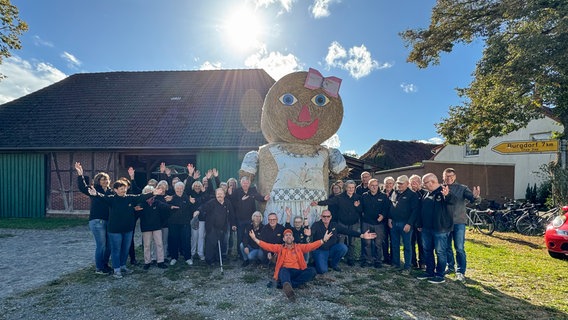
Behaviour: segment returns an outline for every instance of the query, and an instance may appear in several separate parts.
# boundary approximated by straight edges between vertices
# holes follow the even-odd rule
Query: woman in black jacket
[[[152,194],[140,195],[135,195],[127,194],[127,184],[122,180],[118,180],[113,185],[114,194],[107,195],[97,192],[95,188],[91,186],[89,189],[89,194],[105,201],[110,206],[108,225],[108,234],[110,242],[113,269],[115,278],[122,278],[122,272],[131,273],[132,271],[126,267],[126,262],[133,232],[132,231],[136,222],[133,207],[146,199],[152,197]],[[157,188],[154,192],[156,195],[161,194],[161,190]]]
[[[90,184],[89,177],[84,175],[83,169],[81,163],[75,162],[75,168],[78,174],[77,183],[79,191],[84,194],[91,197],[91,201],[89,217],[89,227],[94,237],[96,245],[95,256],[96,274],[109,274],[112,270],[108,264],[110,259],[110,246],[108,240],[107,227],[109,216],[109,207],[107,203],[98,197],[92,197],[89,193],[88,189]],[[93,185],[96,191],[102,194],[109,195],[113,193],[110,187],[110,179],[108,174],[102,172],[94,176]]]

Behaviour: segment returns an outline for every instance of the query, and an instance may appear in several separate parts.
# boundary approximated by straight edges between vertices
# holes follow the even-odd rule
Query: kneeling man
[[[316,270],[312,267],[308,267],[303,255],[318,248],[332,237],[332,233],[326,232],[322,239],[308,244],[295,244],[292,229],[286,229],[283,234],[284,244],[271,244],[257,239],[255,234],[252,230],[249,233],[250,238],[255,242],[263,249],[277,254],[277,260],[274,275],[274,279],[279,280],[282,284],[283,290],[287,298],[291,301],[295,301],[295,294],[293,288],[297,287],[313,279],[316,274]]]

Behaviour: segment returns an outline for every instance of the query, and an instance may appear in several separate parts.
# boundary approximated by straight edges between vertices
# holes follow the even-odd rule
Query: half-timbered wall
[[[90,198],[80,192],[77,186],[77,175],[74,166],[75,162],[80,162],[84,170],[84,175],[88,176],[91,178],[99,172],[105,172],[109,174],[111,181],[117,178],[116,175],[117,169],[116,154],[112,152],[106,152],[54,152],[49,154],[50,165],[49,186],[50,192],[47,199],[48,205],[48,213],[68,212],[75,211],[80,213],[82,211],[88,211],[90,206]]]

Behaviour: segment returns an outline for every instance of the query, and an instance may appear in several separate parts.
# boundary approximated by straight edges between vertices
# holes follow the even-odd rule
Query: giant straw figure
[[[280,224],[286,220],[285,210],[288,206],[294,214],[301,215],[304,209],[309,208],[311,201],[327,199],[328,184],[330,171],[340,177],[345,176],[348,171],[344,157],[337,149],[329,148],[320,144],[334,135],[340,127],[343,116],[343,107],[339,91],[341,79],[334,77],[325,78],[316,70],[310,68],[308,72],[297,72],[286,75],[275,83],[268,92],[263,105],[261,119],[261,129],[268,143],[260,147],[258,151],[251,151],[245,156],[239,174],[257,178],[259,190],[262,194],[270,194],[270,198],[266,204],[264,218],[266,223],[268,213],[274,212],[278,215]],[[309,218],[310,224],[317,219],[324,207],[310,207]]]

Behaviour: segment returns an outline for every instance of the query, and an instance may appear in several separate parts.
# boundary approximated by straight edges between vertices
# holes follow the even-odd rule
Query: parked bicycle
[[[535,236],[539,236],[544,234],[546,227],[555,217],[559,215],[560,211],[560,207],[556,207],[544,212],[541,212],[534,210],[529,211],[519,218],[516,223],[516,227],[518,232],[524,235]]]
[[[494,212],[495,228],[496,231],[503,232],[518,231],[516,225],[519,218],[524,215],[530,210],[534,210],[534,205],[525,203],[505,198],[506,201],[503,205],[503,209],[497,210]]]
[[[483,234],[487,235],[491,235],[495,230],[495,221],[493,217],[493,210],[489,209],[484,210],[480,210],[476,208],[472,208],[466,207],[467,211],[468,222],[467,225],[474,228]]]

